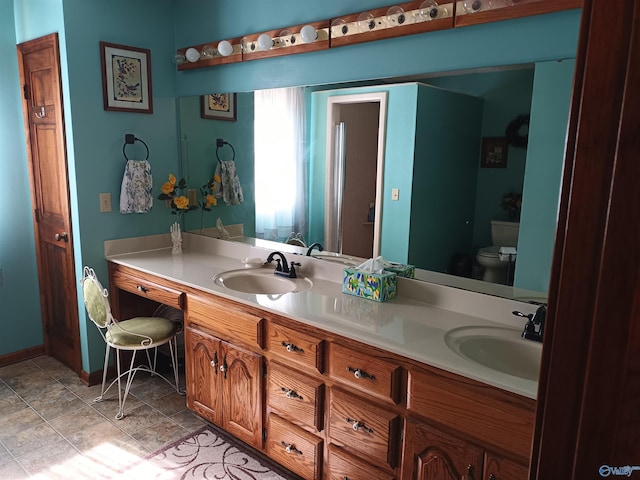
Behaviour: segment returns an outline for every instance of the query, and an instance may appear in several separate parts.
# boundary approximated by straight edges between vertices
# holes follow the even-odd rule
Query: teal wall
[[[1,61],[0,74],[0,118],[0,163],[4,186],[0,190],[0,223],[2,230],[0,237],[0,268],[2,272],[2,284],[0,288],[0,356],[39,345],[43,342],[42,320],[40,308],[34,236],[32,221],[29,180],[27,167],[17,60],[16,51],[16,34],[14,26],[14,7],[12,1],[0,0],[0,57]]]
[[[337,90],[328,90],[312,93],[310,132],[314,132],[311,141],[310,170],[309,217],[310,231],[309,238],[322,242],[324,237],[324,201],[325,191],[327,102],[329,97],[360,94],[375,92],[387,92],[386,134],[382,215],[383,228],[381,234],[381,255],[388,259],[400,262],[406,261],[406,254],[409,237],[411,194],[411,173],[413,166],[415,130],[416,126],[415,117],[417,94],[417,84],[345,88]],[[391,188],[397,188],[402,192],[397,202],[385,201],[391,198]]]
[[[536,64],[531,115],[531,128],[529,132],[529,145],[527,153],[527,166],[524,184],[520,234],[514,284],[515,286],[537,291],[547,291],[548,289],[555,236],[567,128],[575,64],[574,60],[559,62],[547,62]]]
[[[241,91],[282,86],[320,84],[497,65],[506,65],[574,57],[580,17],[578,10],[411,36],[324,51],[177,73],[171,59],[176,48],[350,13],[360,8],[340,0],[306,3],[298,0],[214,2],[203,0],[1,0],[0,5],[1,49],[0,83],[13,99],[3,98],[0,122],[3,128],[0,161],[7,176],[10,172],[19,183],[1,191],[0,195],[28,199],[27,173],[14,44],[57,31],[60,37],[62,81],[77,277],[83,264],[93,265],[101,278],[106,279],[103,240],[166,232],[174,219],[159,200],[150,214],[126,215],[99,212],[98,193],[109,192],[116,210],[124,165],[122,150],[124,133],[132,133],[149,144],[155,194],[170,172],[178,172],[180,155],[175,97],[221,91]],[[0,324],[0,337],[17,339],[9,345],[0,344],[0,356],[42,343],[39,308],[34,308],[37,279],[30,205],[2,209],[3,228],[11,233],[0,241],[0,262],[4,275],[4,286],[0,287],[3,311],[1,319],[30,317],[22,323]],[[106,112],[102,105],[102,84],[99,56],[99,40],[151,49],[154,114]],[[89,372],[101,369],[104,346],[93,325],[89,325],[79,296],[79,306],[83,369]],[[131,158],[144,154],[138,145],[127,150]],[[388,4],[388,0],[370,0],[369,8]]]
[[[420,86],[418,92],[417,126],[415,140],[415,156],[413,172],[403,172],[412,176],[413,182],[411,205],[410,241],[403,247],[408,253],[407,263],[422,269],[444,272],[449,271],[450,260],[455,253],[468,253],[472,246],[473,223],[478,169],[478,147],[481,136],[483,108],[483,99],[434,87]]]
[[[206,119],[201,118],[200,110],[201,96],[182,97],[179,101],[181,152],[184,167],[188,167],[188,171],[182,172],[188,187],[197,189],[200,201],[200,187],[213,176],[218,161],[216,155],[216,139],[221,138],[233,145],[233,150],[225,144],[218,153],[222,161],[231,160],[235,149],[235,162],[239,178],[243,191],[244,203],[228,207],[222,199],[218,199],[218,204],[209,211],[205,211],[200,208],[185,215],[185,231],[199,230],[203,224],[204,228],[215,227],[218,216],[225,225],[243,223],[245,236],[255,237],[254,138],[253,134],[254,110],[254,98],[252,92],[237,93],[236,104],[236,122]]]
[[[529,113],[531,108],[534,68],[530,66],[526,68],[436,78],[428,80],[429,84],[483,98],[482,137],[504,137],[507,124],[519,115]],[[507,212],[501,208],[502,193],[522,192],[525,170],[526,149],[509,146],[507,168],[502,169],[488,168],[479,168],[477,172],[477,180],[475,204],[475,212],[473,216],[473,241],[468,250],[460,252],[474,255],[478,248],[491,245],[490,221],[494,219],[507,220]],[[477,147],[478,154],[482,151],[480,142]],[[480,156],[476,159],[479,165]]]

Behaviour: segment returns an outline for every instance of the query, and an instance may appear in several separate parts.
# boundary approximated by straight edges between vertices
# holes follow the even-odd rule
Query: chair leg
[[[119,409],[118,413],[115,418],[119,420],[124,417],[124,408],[125,404],[133,379],[138,368],[134,368],[136,353],[135,349],[132,354],[131,362],[127,374],[127,379],[126,381],[124,395],[122,395],[122,391],[120,381],[120,373],[119,354],[118,350],[118,380],[119,402]]]
[[[185,394],[185,392],[181,391],[179,385],[178,363],[177,352],[178,348],[177,347],[177,342],[175,336],[173,340],[169,341],[169,345],[171,360],[173,367],[173,371],[174,375],[176,392],[181,395]]]
[[[102,381],[101,392],[100,396],[96,397],[93,402],[101,402],[103,399],[106,392],[105,389],[108,368],[108,364],[110,349],[110,345],[106,343],[105,359],[103,369],[103,376]]]

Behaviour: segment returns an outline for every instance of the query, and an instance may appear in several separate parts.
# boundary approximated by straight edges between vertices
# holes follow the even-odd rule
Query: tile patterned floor
[[[206,422],[186,409],[185,399],[161,379],[141,373],[137,374],[125,407],[125,417],[119,421],[114,418],[118,408],[117,392],[114,388],[103,402],[94,403],[93,399],[100,394],[100,385],[88,387],[81,382],[75,373],[51,357],[43,356],[0,368],[0,479],[66,479],[109,479],[120,469],[203,426]]]

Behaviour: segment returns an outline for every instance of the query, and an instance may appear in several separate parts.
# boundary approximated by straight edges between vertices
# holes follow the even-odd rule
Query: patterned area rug
[[[261,454],[243,445],[232,437],[212,426],[209,425],[149,456],[115,478],[121,480],[147,480],[151,479],[162,480],[190,480],[201,479],[224,480],[299,480],[297,476],[288,472]]]

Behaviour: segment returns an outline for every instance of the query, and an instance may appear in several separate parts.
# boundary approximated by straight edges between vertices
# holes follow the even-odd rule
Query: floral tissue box
[[[359,270],[351,268],[345,268],[343,277],[342,292],[352,295],[379,302],[384,302],[396,296],[397,274],[389,272],[381,274]]]
[[[401,277],[411,278],[415,278],[415,266],[407,264],[392,263],[384,267],[384,271],[394,273],[398,276]]]

